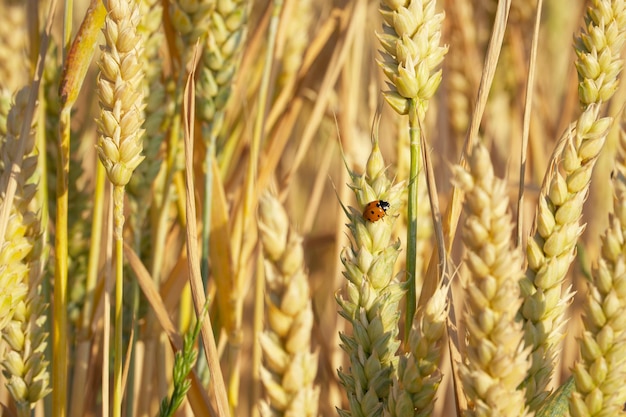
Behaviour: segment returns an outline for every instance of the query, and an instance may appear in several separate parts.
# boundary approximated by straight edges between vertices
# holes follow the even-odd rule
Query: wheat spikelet
[[[466,416],[527,416],[524,389],[517,389],[523,381],[530,366],[528,350],[524,351],[522,323],[515,320],[521,302],[519,282],[523,275],[521,249],[514,247],[511,239],[514,226],[509,212],[505,181],[495,177],[488,150],[479,142],[468,156],[468,170],[456,166],[457,179],[466,192],[464,208],[467,217],[463,227],[463,240],[466,250],[466,263],[470,275],[466,288],[467,302],[463,317],[467,327],[467,360],[460,366],[460,374],[470,406]]]
[[[409,100],[416,100],[418,113],[422,119],[427,108],[429,99],[433,96],[439,85],[442,74],[437,68],[441,63],[448,47],[440,47],[441,25],[444,17],[444,13],[436,13],[436,0],[411,0],[407,2],[394,0],[382,0],[380,10],[383,20],[383,33],[377,35],[384,49],[381,60],[379,64],[390,82],[390,90],[383,93],[386,99],[395,111],[401,114],[408,114]]]
[[[15,402],[20,416],[28,416],[34,404],[50,392],[49,383],[48,363],[44,355],[47,344],[48,335],[45,331],[44,324],[46,320],[45,305],[39,291],[39,282],[42,270],[41,263],[41,237],[39,216],[33,207],[36,184],[33,178],[37,164],[37,157],[34,153],[34,135],[30,134],[25,138],[24,155],[17,181],[17,189],[11,212],[11,220],[0,256],[0,281],[4,281],[2,287],[3,293],[0,297],[0,329],[8,348],[2,355],[3,374],[7,380],[7,387]],[[28,102],[29,88],[24,88],[17,94],[14,105],[8,115],[6,141],[1,148],[4,169],[0,178],[1,189],[6,190],[11,163],[19,163],[16,159],[24,113]]]
[[[304,256],[301,237],[289,225],[287,214],[281,204],[272,196],[265,194],[259,201],[259,230],[265,257],[265,267],[267,318],[266,330],[260,335],[260,343],[263,351],[264,363],[261,369],[261,377],[269,400],[261,402],[260,410],[262,416],[299,416],[316,417],[318,413],[319,388],[313,384],[317,372],[318,354],[310,352],[313,317],[308,277],[304,269]]]
[[[363,218],[362,211],[351,207],[347,213],[350,221],[348,225],[353,239],[351,246],[343,249],[341,259],[345,268],[344,275],[347,279],[345,295],[337,294],[336,299],[340,307],[340,314],[352,325],[353,335],[341,334],[342,348],[348,355],[351,367],[346,371],[339,369],[339,377],[347,392],[350,410],[339,410],[341,416],[381,415],[389,393],[392,379],[398,359],[395,355],[399,344],[396,339],[398,332],[399,302],[404,292],[402,286],[393,275],[393,267],[398,255],[400,242],[391,242],[394,213],[400,201],[400,185],[392,186],[384,171],[384,162],[376,141],[366,167],[366,174],[360,175],[351,172],[352,188],[361,207],[374,200],[382,199],[390,203],[387,217],[373,223]]]

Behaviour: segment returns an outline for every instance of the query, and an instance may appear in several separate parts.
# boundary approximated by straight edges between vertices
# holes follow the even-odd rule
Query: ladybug
[[[381,200],[376,200],[368,203],[365,207],[363,214],[364,219],[370,222],[375,222],[379,220],[385,216],[386,212],[390,205],[387,201]]]

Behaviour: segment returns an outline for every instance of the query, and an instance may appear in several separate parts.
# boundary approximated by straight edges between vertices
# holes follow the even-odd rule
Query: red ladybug
[[[387,210],[390,206],[390,204],[383,200],[376,200],[368,203],[365,207],[363,214],[364,219],[370,222],[375,222],[379,220],[385,216]]]

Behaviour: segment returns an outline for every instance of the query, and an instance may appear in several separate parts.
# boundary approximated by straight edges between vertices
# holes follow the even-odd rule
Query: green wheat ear
[[[393,274],[393,267],[399,253],[400,241],[391,241],[394,218],[394,207],[398,207],[400,200],[401,184],[393,186],[385,172],[385,164],[376,141],[366,166],[366,173],[362,175],[350,172],[352,180],[351,185],[361,208],[349,207],[348,224],[352,239],[351,245],[342,250],[341,260],[345,268],[346,290],[335,295],[340,308],[339,314],[349,322],[352,328],[352,336],[341,333],[342,347],[349,357],[349,370],[339,370],[339,377],[346,390],[350,406],[349,410],[339,410],[340,416],[378,415],[386,405],[398,360],[396,353],[399,346],[398,336],[399,303],[404,293],[403,286]],[[376,199],[383,199],[391,204],[387,217],[375,222],[366,221],[362,215],[362,207]]]

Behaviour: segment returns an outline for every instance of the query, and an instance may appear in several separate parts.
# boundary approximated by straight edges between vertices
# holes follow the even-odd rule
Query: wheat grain
[[[527,253],[529,266],[526,279],[522,286],[525,299],[521,312],[526,322],[526,343],[534,349],[532,353],[533,363],[527,383],[527,401],[534,410],[548,394],[546,390],[553,369],[556,352],[555,348],[561,339],[564,323],[564,312],[572,297],[571,288],[561,294],[563,279],[574,256],[576,242],[583,229],[579,224],[583,204],[588,192],[592,171],[599,153],[604,144],[611,118],[597,119],[601,103],[610,99],[617,87],[617,77],[623,65],[618,55],[623,44],[626,21],[626,7],[623,1],[594,0],[585,15],[585,27],[574,44],[578,58],[576,63],[579,79],[579,98],[585,110],[576,124],[571,125],[562,138],[541,192],[536,221],[536,233],[528,243]]]

